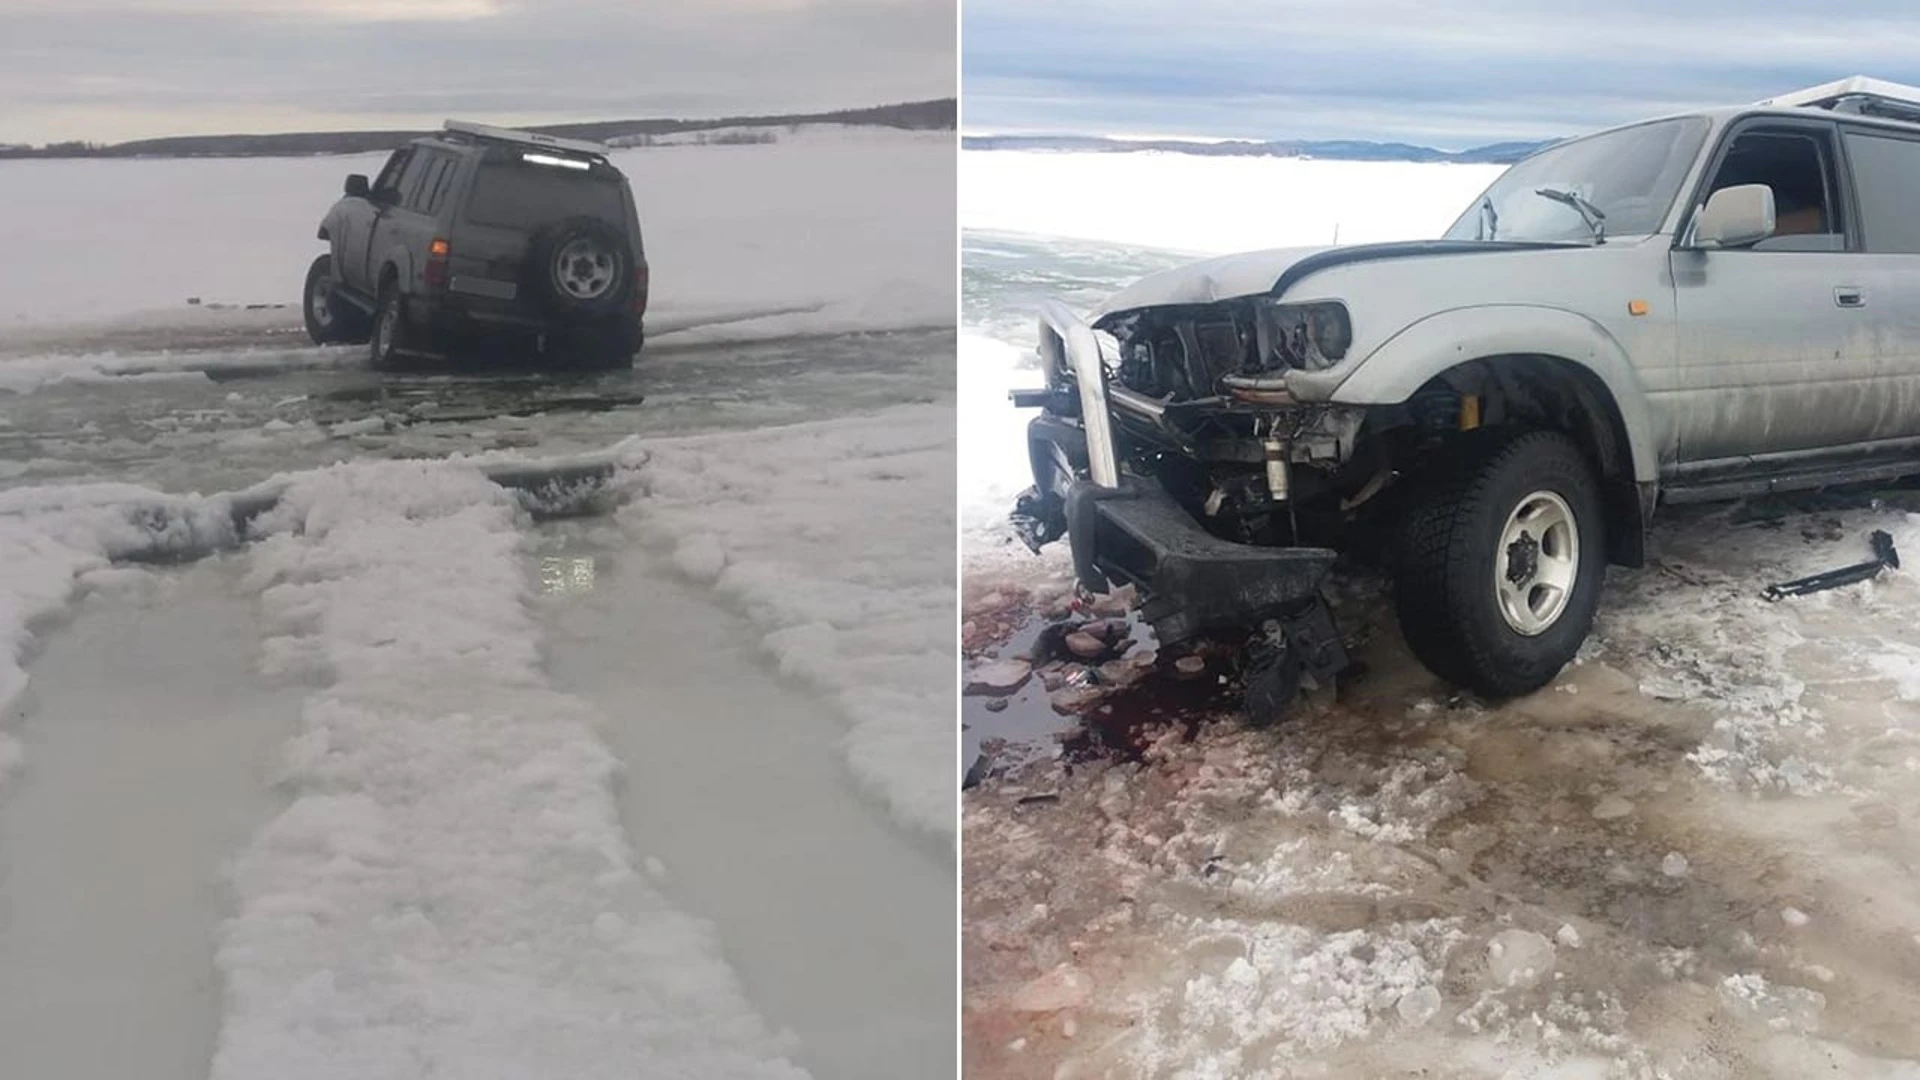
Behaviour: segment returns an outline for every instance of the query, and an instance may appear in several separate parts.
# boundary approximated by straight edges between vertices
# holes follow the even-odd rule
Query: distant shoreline
[[[358,154],[390,150],[423,133],[423,130],[396,130],[162,137],[111,144],[64,142],[40,146],[0,145],[0,161],[27,159],[107,158],[272,157]],[[957,102],[952,97],[858,109],[811,113],[700,119],[638,119],[527,126],[528,130],[564,137],[603,142],[616,139],[667,136],[723,129],[796,127],[803,125],[844,125],[932,131],[957,129]]]
[[[1409,144],[1358,140],[1233,140],[1204,142],[1175,139],[1122,139],[1100,136],[970,135],[961,137],[963,150],[998,151],[1113,153],[1161,152],[1213,157],[1251,157],[1473,164],[1510,164],[1559,140],[1499,143],[1457,151],[1447,151]]]

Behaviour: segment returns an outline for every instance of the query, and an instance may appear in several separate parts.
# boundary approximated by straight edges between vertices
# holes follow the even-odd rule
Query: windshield
[[[466,214],[468,220],[482,224],[518,228],[537,227],[559,219],[577,216],[591,216],[623,227],[626,220],[621,185],[617,175],[596,171],[590,173],[534,164],[489,162],[480,168]]]
[[[1539,195],[1541,189],[1577,195],[1602,213],[1607,236],[1647,235],[1657,232],[1703,142],[1710,124],[1703,118],[1691,117],[1644,124],[1575,140],[1545,150],[1511,166],[1448,230],[1445,239],[1544,242],[1592,242],[1594,233],[1574,200]]]

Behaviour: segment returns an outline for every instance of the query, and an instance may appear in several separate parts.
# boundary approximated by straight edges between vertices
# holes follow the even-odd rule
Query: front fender
[[[1430,315],[1407,326],[1357,363],[1308,376],[1307,394],[1342,404],[1383,405],[1403,403],[1434,377],[1463,362],[1499,355],[1535,355],[1555,357],[1590,371],[1606,388],[1621,416],[1637,482],[1657,480],[1661,433],[1627,351],[1615,337],[1591,318],[1562,309],[1535,305],[1497,304],[1453,309]]]

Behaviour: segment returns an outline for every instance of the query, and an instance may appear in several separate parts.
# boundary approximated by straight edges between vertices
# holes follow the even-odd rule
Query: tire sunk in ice
[[[322,254],[310,264],[303,290],[303,318],[310,340],[317,345],[365,343],[370,330],[370,323],[365,313],[338,295],[338,284],[334,273],[331,254]]]
[[[1561,432],[1489,430],[1472,434],[1461,446],[1461,455],[1429,478],[1401,524],[1395,550],[1394,599],[1400,625],[1413,654],[1436,675],[1488,697],[1503,698],[1529,693],[1547,684],[1574,655],[1591,629],[1605,564],[1604,522],[1593,471],[1578,446]]]

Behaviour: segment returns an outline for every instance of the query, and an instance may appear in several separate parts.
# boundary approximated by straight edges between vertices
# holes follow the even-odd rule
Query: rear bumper
[[[1057,415],[1050,406],[1028,425],[1028,443],[1035,484],[1020,500],[1012,516],[1015,527],[1034,550],[1064,535],[1070,543],[1077,579],[1089,590],[1103,593],[1120,584],[1133,584],[1142,596],[1142,613],[1164,643],[1181,642],[1205,631],[1253,624],[1315,599],[1337,556],[1331,549],[1266,547],[1232,542],[1211,534],[1155,480],[1121,474],[1102,363],[1091,331],[1055,304],[1042,316],[1041,351],[1053,403],[1078,406],[1079,418]],[[1077,393],[1062,393],[1067,371],[1073,372]]]
[[[434,332],[455,335],[495,332],[531,335],[591,335],[619,340],[637,352],[643,340],[642,316],[624,310],[593,319],[556,317],[518,303],[447,293],[438,296],[414,298],[407,308],[413,322]]]

